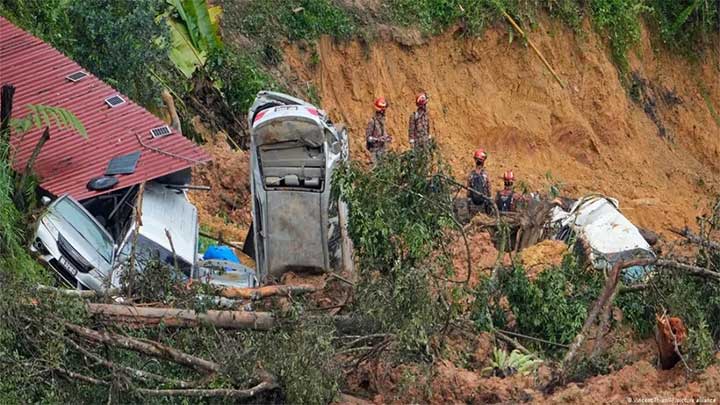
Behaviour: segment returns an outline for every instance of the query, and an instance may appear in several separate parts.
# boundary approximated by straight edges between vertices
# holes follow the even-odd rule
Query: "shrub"
[[[625,76],[629,71],[629,63],[627,58],[627,54],[632,47],[640,41],[641,25],[640,15],[648,9],[644,4],[643,0],[595,0],[590,3],[592,19],[595,25],[600,32],[604,32],[608,38],[613,58],[622,76]]]
[[[442,326],[443,302],[452,309],[452,298],[441,296],[447,286],[438,286],[441,277],[452,277],[452,264],[444,245],[448,238],[444,231],[452,222],[450,197],[447,187],[434,176],[446,170],[435,149],[431,148],[427,151],[411,151],[401,154],[389,153],[383,161],[370,171],[364,169],[355,162],[337,172],[334,182],[335,191],[347,202],[350,214],[349,233],[355,245],[355,253],[359,263],[359,279],[356,295],[356,309],[384,331],[396,334],[401,346],[407,353],[426,354],[430,337]]]
[[[560,266],[546,269],[531,283],[521,265],[516,264],[500,279],[500,292],[506,295],[512,311],[516,319],[518,330],[522,333],[543,338],[558,343],[569,344],[582,327],[589,308],[596,299],[603,285],[603,272],[592,270],[587,271],[578,264],[574,255],[568,253]]]
[[[253,0],[245,2],[239,2],[228,0],[223,2],[226,16],[223,20],[223,25],[229,29],[243,34],[256,40],[261,44],[274,44],[279,40],[285,38],[292,40],[310,40],[325,34],[338,38],[345,39],[349,38],[354,34],[356,26],[355,19],[331,0]]]
[[[720,31],[720,9],[711,2],[696,0],[655,0],[652,5],[653,10],[652,15],[659,25],[663,41],[675,49],[685,52],[694,52],[698,50],[700,45],[705,45],[710,42],[712,34]]]

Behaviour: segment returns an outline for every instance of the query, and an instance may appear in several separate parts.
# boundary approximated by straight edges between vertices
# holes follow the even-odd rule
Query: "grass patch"
[[[584,13],[583,7],[575,0],[532,0],[528,1],[514,0],[480,0],[474,1],[452,0],[392,0],[388,3],[386,18],[393,23],[406,26],[415,26],[425,33],[438,33],[459,22],[470,35],[479,35],[489,25],[504,21],[501,10],[505,10],[522,25],[530,27],[535,25],[537,17],[540,12],[546,12],[559,19],[572,28],[576,30],[580,27]]]
[[[225,11],[225,15],[222,21],[224,28],[240,33],[260,44],[275,44],[278,40],[286,38],[292,40],[311,40],[323,35],[329,35],[341,39],[348,39],[355,33],[357,21],[344,9],[331,0],[253,0],[242,2],[230,0],[223,0],[222,4]]]
[[[590,4],[592,20],[598,30],[607,37],[610,46],[613,59],[624,80],[629,72],[629,63],[627,57],[629,50],[639,42],[641,33],[641,14],[648,9],[644,5],[643,0],[595,0]]]

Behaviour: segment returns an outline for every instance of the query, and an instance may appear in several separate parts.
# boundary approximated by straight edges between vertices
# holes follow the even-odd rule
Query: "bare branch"
[[[63,340],[84,355],[94,360],[100,364],[108,368],[121,371],[131,377],[137,378],[144,381],[152,380],[166,384],[170,384],[180,388],[190,388],[194,386],[194,383],[174,379],[142,370],[129,367],[111,362],[92,352],[84,348],[71,339],[64,336],[60,336]],[[55,334],[52,330],[51,333]]]
[[[676,261],[660,259],[656,263],[657,267],[672,268],[682,270],[701,277],[711,278],[715,280],[720,282],[720,273],[713,271],[697,266],[681,263]]]
[[[122,348],[128,350],[134,351],[158,358],[163,359],[201,371],[211,373],[217,373],[221,371],[222,367],[217,363],[200,358],[180,351],[171,347],[149,340],[142,340],[105,331],[97,331],[77,325],[65,323],[65,327],[70,331],[79,336],[88,340]]]
[[[153,396],[173,396],[196,397],[202,397],[206,398],[213,397],[220,397],[238,399],[250,399],[261,393],[277,388],[278,384],[273,380],[263,381],[251,388],[242,390],[238,389],[151,389],[139,388],[134,390],[141,394]]]
[[[590,328],[595,322],[600,312],[608,305],[612,305],[613,298],[616,295],[620,272],[627,267],[648,265],[653,263],[655,259],[634,259],[616,263],[613,267],[607,279],[604,289],[590,311],[585,321],[581,330],[576,336],[570,347],[568,352],[562,362],[561,372],[571,365],[580,347],[585,340]]]

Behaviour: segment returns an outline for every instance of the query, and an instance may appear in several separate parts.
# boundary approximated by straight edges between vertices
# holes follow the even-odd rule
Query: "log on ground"
[[[171,308],[141,307],[113,304],[87,303],[86,307],[89,313],[104,321],[116,322],[143,326],[153,326],[161,323],[167,326],[183,327],[209,324],[219,328],[236,329],[270,330],[274,325],[274,318],[272,314],[267,312],[229,311],[212,310],[202,313],[187,309]]]

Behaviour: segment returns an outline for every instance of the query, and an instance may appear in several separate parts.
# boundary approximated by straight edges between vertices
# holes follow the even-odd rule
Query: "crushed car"
[[[246,241],[247,251],[256,261],[257,274],[262,280],[279,278],[286,272],[320,272],[338,269],[346,263],[349,252],[341,231],[346,213],[345,204],[331,193],[331,183],[334,170],[348,159],[348,142],[346,129],[337,129],[324,111],[305,101],[278,92],[262,91],[257,96],[249,111],[248,120],[251,137],[251,148],[252,228]]]
[[[120,288],[123,274],[130,266],[130,256],[135,245],[135,269],[140,272],[148,262],[156,260],[179,269],[182,278],[206,281],[219,286],[254,287],[257,283],[254,271],[241,264],[222,261],[198,261],[198,221],[197,210],[188,199],[186,192],[182,187],[151,182],[144,187],[142,198],[137,198],[139,187],[134,187],[115,195],[109,194],[82,204],[66,194],[51,203],[37,222],[35,236],[31,249],[46,264],[55,272],[63,283],[78,289],[89,289],[101,292],[108,288]],[[134,216],[136,201],[140,201],[141,222],[139,228]]]
[[[552,223],[559,229],[555,237],[566,242],[573,238],[581,241],[586,248],[588,258],[595,268],[601,270],[610,270],[615,263],[631,259],[652,259],[656,257],[652,248],[638,228],[623,215],[619,209],[619,204],[617,200],[601,195],[589,195],[580,199],[572,205],[568,212],[556,207],[553,213]],[[646,267],[636,266],[625,269],[623,274],[627,281],[636,281],[643,278],[647,271]]]

